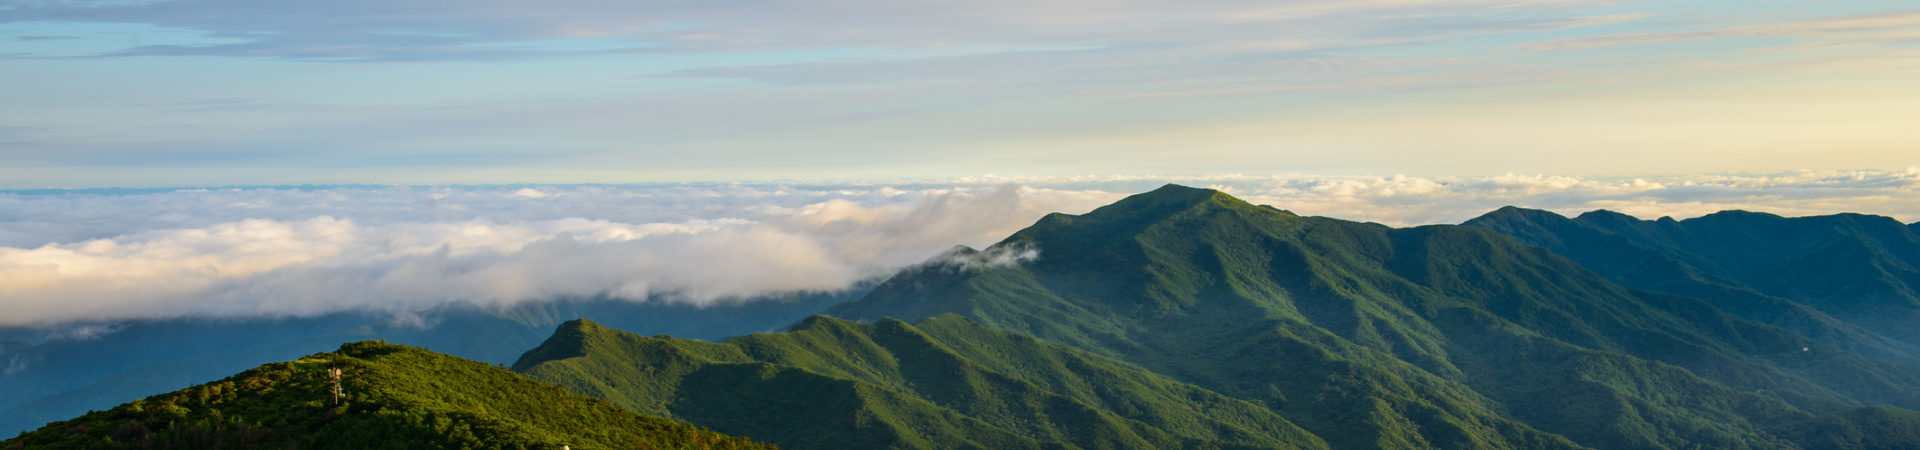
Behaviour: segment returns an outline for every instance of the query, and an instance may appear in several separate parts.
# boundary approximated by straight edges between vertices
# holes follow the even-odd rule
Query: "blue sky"
[[[1590,1],[1375,0],[1361,1],[597,1],[371,1],[295,2],[248,0],[5,1],[0,2],[0,183],[0,189],[326,183],[617,183],[708,180],[825,179],[1015,175],[1280,173],[1475,176],[1514,172],[1602,176],[1848,169],[1900,170],[1920,163],[1920,4],[1909,1]]]

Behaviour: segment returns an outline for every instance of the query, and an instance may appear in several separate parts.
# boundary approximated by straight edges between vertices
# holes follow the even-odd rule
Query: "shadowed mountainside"
[[[854,302],[838,304],[781,332],[743,335],[719,343],[626,333],[586,320],[570,320],[514,363],[515,371],[606,402],[583,399],[491,366],[401,346],[365,342],[50,426],[9,442],[70,445],[233,442],[315,444],[385,439],[435,447],[500,441],[510,448],[573,442],[586,449],[650,438],[654,449],[693,444],[757,446],[613,408],[663,416],[790,448],[952,448],[1741,449],[1920,448],[1920,375],[1913,343],[1899,329],[1912,285],[1911,226],[1860,215],[1805,221],[1748,213],[1722,213],[1700,223],[1630,221],[1597,212],[1573,220],[1540,211],[1506,208],[1461,226],[1391,227],[1294,214],[1211,191],[1171,185],[1080,215],[1053,214],[984,251],[961,249],[900,272]],[[349,406],[335,412],[312,398],[314,367],[348,364],[358,374]],[[491,327],[471,324],[440,329],[451,348],[495,353],[516,335],[487,335]],[[566,312],[530,310],[494,317],[521,325],[564,317]]]
[[[1055,214],[995,245],[1038,249],[1039,260],[1015,266],[975,268],[929,265],[895,277],[858,302],[837,305],[825,314],[860,320],[961,315],[988,325],[1113,356],[1220,393],[1261,403],[1339,448],[1536,448],[1571,445],[1554,433],[1596,448],[1795,448],[1807,438],[1784,430],[1825,415],[1883,402],[1913,407],[1920,376],[1908,367],[1865,358],[1782,329],[1726,314],[1699,299],[1626,289],[1560,256],[1488,230],[1461,226],[1430,226],[1404,229],[1293,214],[1243,202],[1216,191],[1170,185],[1079,216]]]
[[[1568,257],[1621,284],[1635,288],[1698,297],[1736,315],[1776,325],[1855,352],[1908,363],[1920,362],[1920,274],[1920,232],[1891,218],[1854,214],[1788,218],[1762,213],[1727,211],[1687,220],[1644,220],[1605,210],[1589,212],[1570,219],[1551,212],[1508,207],[1469,221],[1463,225],[1492,229]]]
[[[914,324],[889,319],[866,325],[817,315],[798,324],[790,332],[747,335],[721,343],[633,335],[582,320],[565,323],[546,343],[525,355],[514,367],[521,372],[644,413],[667,416],[794,449],[885,448],[1158,448],[1167,449],[1326,448],[1321,441],[1266,409],[1075,349],[1050,345],[1029,337],[992,330],[958,316],[931,317]]]

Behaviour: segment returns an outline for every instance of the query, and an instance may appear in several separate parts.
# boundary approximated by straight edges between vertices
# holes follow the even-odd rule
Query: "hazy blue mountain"
[[[675,303],[605,300],[534,302],[495,310],[456,305],[397,317],[354,313],[305,318],[238,320],[188,319],[161,321],[136,321],[102,326],[94,337],[50,339],[40,344],[0,350],[0,365],[13,360],[19,369],[0,373],[0,434],[5,435],[130,400],[216,379],[268,362],[283,361],[337,347],[346,342],[373,339],[418,346],[461,357],[492,363],[509,363],[547,338],[556,324],[576,318],[589,318],[633,330],[707,340],[776,329],[864,293],[864,288],[840,293],[807,294],[706,307]]]
[[[0,376],[0,410],[10,409],[45,395],[81,388],[111,375],[144,366],[175,363],[257,349],[282,346],[378,320],[376,316],[361,314],[336,314],[323,317],[250,320],[185,319],[160,321],[131,321],[109,324],[74,325],[57,330],[42,330],[59,336],[36,344],[0,350],[0,360],[9,366]],[[147,395],[179,389],[188,384],[159,386],[134,397],[118,399],[95,407],[110,406]],[[273,360],[269,359],[213,372],[204,381]],[[0,435],[16,430],[0,427]]]
[[[1219,393],[1259,402],[1338,448],[1535,448],[1570,445],[1554,433],[1595,448],[1797,448],[1807,437],[1786,430],[1826,415],[1880,403],[1919,407],[1920,375],[1907,366],[1866,358],[1776,327],[1733,316],[1695,298],[1628,289],[1551,252],[1481,228],[1433,226],[1403,229],[1294,214],[1245,203],[1217,191],[1170,186],[1077,216],[1053,214],[995,246],[1036,249],[1037,261],[1004,266],[929,265],[898,275],[858,302],[837,305],[827,315],[864,320],[961,315],[985,324],[1116,357]]]

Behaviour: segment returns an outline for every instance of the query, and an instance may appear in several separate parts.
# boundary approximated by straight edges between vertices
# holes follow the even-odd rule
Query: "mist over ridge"
[[[1353,0],[1042,2],[994,0],[497,1],[0,0],[0,302],[0,450],[393,448],[731,450],[1799,450],[1920,448],[1920,106],[1920,1]]]
[[[798,291],[833,291],[940,254],[957,245],[984,247],[1052,212],[1082,213],[1126,195],[1170,182],[1218,189],[1247,200],[1296,212],[1402,226],[1461,221],[1502,206],[1515,205],[1572,213],[1604,208],[1646,218],[1691,217],[1728,209],[1756,210],[1789,216],[1849,212],[1889,215],[1908,223],[1920,217],[1920,168],[1901,171],[1805,172],[1779,174],[1602,178],[1520,175],[1486,177],[1328,176],[1286,175],[1003,177],[767,184],[722,183],[655,185],[337,187],[142,190],[125,193],[0,192],[0,289],[17,303],[0,325],[41,325],[66,322],[195,316],[238,317],[309,315],[351,310],[412,311],[454,302],[499,305],[566,297],[661,298],[696,303]]]

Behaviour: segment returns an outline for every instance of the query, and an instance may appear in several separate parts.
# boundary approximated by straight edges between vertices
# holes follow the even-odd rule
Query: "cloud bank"
[[[121,193],[0,193],[0,326],[192,316],[248,317],[316,314],[349,310],[412,311],[457,301],[485,305],[589,296],[702,303],[795,291],[831,291],[923,261],[1005,265],[1045,255],[1045,249],[1005,249],[957,259],[953,245],[986,246],[1052,212],[1080,213],[1168,182],[1221,189],[1244,199],[1297,212],[1400,226],[1458,222],[1507,204],[1574,213],[1606,208],[1643,217],[1692,217],[1728,208],[1796,215],[1860,212],[1920,221],[1920,167],[1901,171],[1814,172],[1607,179],[1538,175],[1450,178],[1387,176],[1221,175],[1190,177],[974,177],[935,180],[853,181],[812,184],[708,184],[621,186],[340,187],[211,189]]]
[[[1116,194],[1007,186],[972,186],[908,191],[888,188],[812,189],[731,186],[626,188],[545,186],[512,188],[373,188],[196,190],[130,195],[0,195],[0,209],[14,219],[0,225],[0,296],[9,312],[0,321],[8,325],[153,317],[299,315],[349,310],[414,310],[457,301],[486,305],[558,298],[598,296],[704,302],[782,292],[835,290],[925,259],[958,244],[986,245],[1053,210],[1081,211],[1116,198]]]

